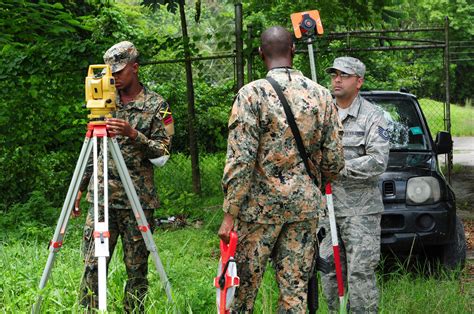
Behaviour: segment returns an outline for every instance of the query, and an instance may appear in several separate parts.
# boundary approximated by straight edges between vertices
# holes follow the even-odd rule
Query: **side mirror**
[[[437,134],[435,143],[436,147],[436,153],[439,154],[446,154],[452,151],[453,147],[453,143],[452,138],[450,133],[445,131],[441,131]]]

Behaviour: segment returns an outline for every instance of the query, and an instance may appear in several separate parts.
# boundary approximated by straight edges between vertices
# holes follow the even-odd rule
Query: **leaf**
[[[64,9],[63,5],[59,2],[57,2],[52,5],[50,6],[53,8],[61,10]]]

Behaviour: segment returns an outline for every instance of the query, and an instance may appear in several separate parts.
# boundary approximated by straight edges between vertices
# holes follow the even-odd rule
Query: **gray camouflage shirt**
[[[131,127],[138,131],[138,135],[135,141],[125,136],[115,136],[118,143],[143,209],[152,209],[160,207],[154,182],[154,170],[151,160],[169,154],[170,138],[167,133],[163,121],[163,112],[169,112],[168,105],[160,95],[144,87],[140,93],[136,96],[135,100],[126,104],[121,103],[120,97],[117,97],[117,108],[112,117],[127,120]],[[131,208],[129,201],[109,149],[108,157],[109,193],[109,206],[115,208]],[[92,157],[92,153],[80,188],[81,192],[89,185],[87,198],[88,202],[93,202]],[[99,204],[103,206],[103,197],[101,191],[103,191],[103,161],[102,156],[100,152],[98,161],[99,195]]]
[[[389,135],[387,131],[387,123],[382,110],[358,95],[353,101],[342,123],[344,128],[343,144],[344,148],[345,167],[338,177],[332,184],[335,213],[337,217],[341,217],[380,213],[384,209],[378,183],[379,176],[386,170],[389,154]]]
[[[223,210],[242,220],[249,222],[276,224],[316,218],[324,205],[320,190],[310,179],[299,153],[294,136],[288,124],[283,107],[275,91],[267,80],[261,79],[244,86],[238,93],[235,99],[228,125],[229,129],[227,156],[222,183],[225,195]],[[279,83],[293,113],[310,160],[310,167],[320,183],[322,178],[331,180],[344,166],[341,138],[342,130],[329,90],[303,76],[300,71],[280,68],[271,70],[267,74]]]

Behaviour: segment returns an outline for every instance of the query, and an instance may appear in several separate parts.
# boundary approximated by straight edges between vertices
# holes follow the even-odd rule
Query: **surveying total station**
[[[116,139],[108,132],[105,119],[111,116],[116,107],[116,94],[115,81],[109,65],[91,65],[88,70],[88,75],[85,80],[86,108],[90,110],[87,132],[62,209],[54,235],[49,245],[49,255],[41,279],[39,286],[40,293],[32,309],[32,313],[39,313],[42,300],[41,292],[44,288],[49,277],[53,266],[56,254],[62,246],[69,218],[73,210],[75,199],[91,153],[93,154],[93,195],[94,217],[94,234],[95,256],[98,260],[98,305],[100,311],[106,311],[106,298],[107,258],[109,254],[108,197],[108,184],[104,184],[103,191],[104,207],[99,213],[98,168],[98,138],[102,138],[103,178],[104,183],[108,183],[108,166],[107,161],[109,148],[123,185],[147,248],[150,252],[170,303],[173,303],[170,284],[157,251],[149,225],[147,221],[118,144]],[[104,217],[100,222],[99,217]]]
[[[89,65],[88,75],[85,80],[85,86],[86,106],[91,112],[88,117],[94,125],[98,121],[102,121],[106,118],[112,117],[111,112],[116,109],[116,95],[115,80],[112,75],[110,66],[106,65]],[[101,72],[95,74],[94,70],[101,70]]]

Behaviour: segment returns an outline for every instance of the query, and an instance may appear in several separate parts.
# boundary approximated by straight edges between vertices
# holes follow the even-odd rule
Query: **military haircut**
[[[288,30],[281,26],[273,26],[264,31],[261,36],[261,45],[260,47],[265,56],[270,58],[281,57],[285,57],[291,54],[291,50],[293,46],[292,36]]]

